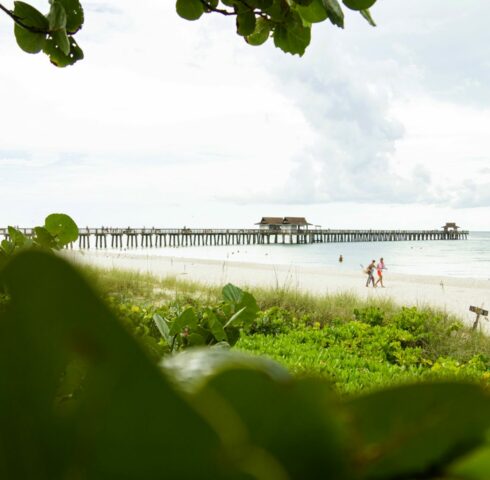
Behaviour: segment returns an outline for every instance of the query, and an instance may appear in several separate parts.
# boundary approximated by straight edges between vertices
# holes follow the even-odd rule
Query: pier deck
[[[97,248],[173,247],[188,246],[286,244],[337,243],[354,242],[407,241],[448,240],[466,240],[470,232],[463,230],[343,230],[319,229],[284,231],[279,231],[259,229],[195,229],[131,228],[79,228],[78,246],[82,249]],[[0,238],[8,238],[8,232],[6,228],[0,228]],[[18,228],[28,236],[32,235],[32,228]]]

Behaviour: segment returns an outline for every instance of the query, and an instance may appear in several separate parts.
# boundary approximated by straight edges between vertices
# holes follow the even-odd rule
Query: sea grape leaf
[[[47,16],[49,23],[49,29],[52,33],[57,30],[66,29],[67,19],[67,15],[64,7],[59,0],[50,0],[51,6],[50,11]]]
[[[306,21],[311,23],[322,22],[328,18],[328,13],[325,7],[323,0],[314,0],[307,6],[298,6],[297,10],[301,17]]]
[[[49,56],[51,62],[56,66],[61,68],[72,65],[85,57],[82,50],[78,45],[76,41],[72,36],[68,36],[70,46],[70,50],[68,54],[65,54],[61,49],[59,44],[60,40],[58,37],[52,37],[54,36],[49,34],[43,51]]]
[[[421,474],[449,459],[463,454],[481,442],[486,431],[490,426],[490,398],[479,386],[459,383],[432,383],[392,388],[364,396],[347,402],[352,415],[352,426],[360,443],[356,463],[361,469],[361,476],[372,479],[409,478],[417,474]]]
[[[57,249],[59,248],[55,238],[51,234],[45,227],[35,227],[34,230],[35,237],[34,239],[37,246],[48,249]]]
[[[344,14],[338,0],[322,0],[325,7],[328,13],[328,17],[331,23],[341,28],[344,28]]]
[[[21,247],[27,242],[27,238],[22,232],[17,229],[13,227],[9,226],[8,228],[8,232],[10,239],[15,246],[17,247]]]
[[[274,45],[287,53],[293,54],[303,55],[311,39],[311,28],[304,25],[298,13],[291,11],[285,23],[281,23],[277,25],[274,31]]]
[[[342,0],[345,6],[346,5],[349,9],[356,10],[364,10],[368,9],[373,6],[376,2],[378,0]]]
[[[254,13],[250,10],[246,10],[238,13],[236,19],[237,33],[242,36],[246,36],[250,35],[254,32],[256,25],[256,18]]]
[[[34,478],[42,480],[60,480],[68,478],[121,479],[163,478],[182,479],[195,478],[210,479],[238,478],[217,434],[163,376],[161,372],[80,275],[66,262],[52,254],[38,251],[27,251],[14,256],[0,271],[0,283],[4,284],[10,296],[6,309],[0,313],[0,468],[3,478]],[[60,382],[72,361],[82,360],[84,372],[83,385],[76,399],[59,403]],[[229,467],[225,473],[221,467],[223,460]],[[189,448],[189,439],[200,448]]]
[[[66,29],[67,33],[72,35],[76,33],[82,26],[84,22],[84,13],[83,8],[79,0],[57,0],[63,7],[66,13]]]
[[[366,20],[371,26],[375,27],[377,26],[371,15],[369,10],[367,9],[360,11],[361,16],[366,19]]]
[[[76,224],[71,217],[65,214],[52,214],[45,218],[45,227],[48,232],[55,237],[63,245],[76,241],[78,238],[78,228]]]
[[[179,16],[187,20],[191,21],[196,20],[200,18],[204,12],[204,6],[200,0],[177,0],[176,5],[176,10]]]
[[[19,47],[26,52],[33,54],[40,52],[44,47],[46,39],[46,34],[49,28],[49,21],[43,14],[29,4],[17,0],[14,4],[14,9],[13,13],[25,26],[40,30],[40,32],[33,32],[21,26],[17,23],[14,24],[14,34]]]
[[[270,21],[262,17],[260,17],[256,20],[256,24],[254,32],[250,35],[246,37],[246,42],[251,45],[256,46],[261,45],[267,41],[270,35],[271,27]]]

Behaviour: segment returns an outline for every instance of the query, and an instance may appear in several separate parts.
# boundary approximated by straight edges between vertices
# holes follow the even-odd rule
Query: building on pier
[[[288,233],[297,231],[308,230],[308,228],[311,224],[307,221],[305,217],[262,217],[261,221],[254,225],[258,225],[260,230],[272,231],[279,232],[286,232]]]
[[[442,227],[445,233],[450,231],[457,232],[457,231],[460,227],[455,224],[457,223],[453,222],[448,222]]]

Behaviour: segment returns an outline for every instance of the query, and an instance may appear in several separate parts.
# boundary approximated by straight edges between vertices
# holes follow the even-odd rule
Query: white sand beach
[[[173,257],[135,255],[130,253],[91,251],[65,251],[64,254],[74,261],[109,269],[114,268],[152,274],[161,277],[171,276],[210,285],[224,285],[229,282],[244,288],[248,286],[256,286],[306,291],[315,294],[329,294],[343,292],[349,292],[364,298],[390,298],[400,305],[415,306],[429,305],[456,315],[470,325],[475,321],[475,314],[469,311],[470,305],[479,306],[490,309],[490,280],[478,279],[395,274],[388,271],[384,276],[386,288],[365,288],[366,275],[359,271],[343,269],[341,265],[337,267],[312,267],[242,263],[227,261],[189,259]],[[483,331],[490,332],[490,322],[482,318]]]

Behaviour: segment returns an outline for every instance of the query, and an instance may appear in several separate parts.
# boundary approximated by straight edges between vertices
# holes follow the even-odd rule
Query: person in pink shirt
[[[386,269],[383,258],[380,258],[380,260],[376,267],[377,271],[378,278],[375,284],[376,287],[378,284],[379,283],[380,284],[382,288],[384,288],[383,279],[383,270],[385,270]]]

